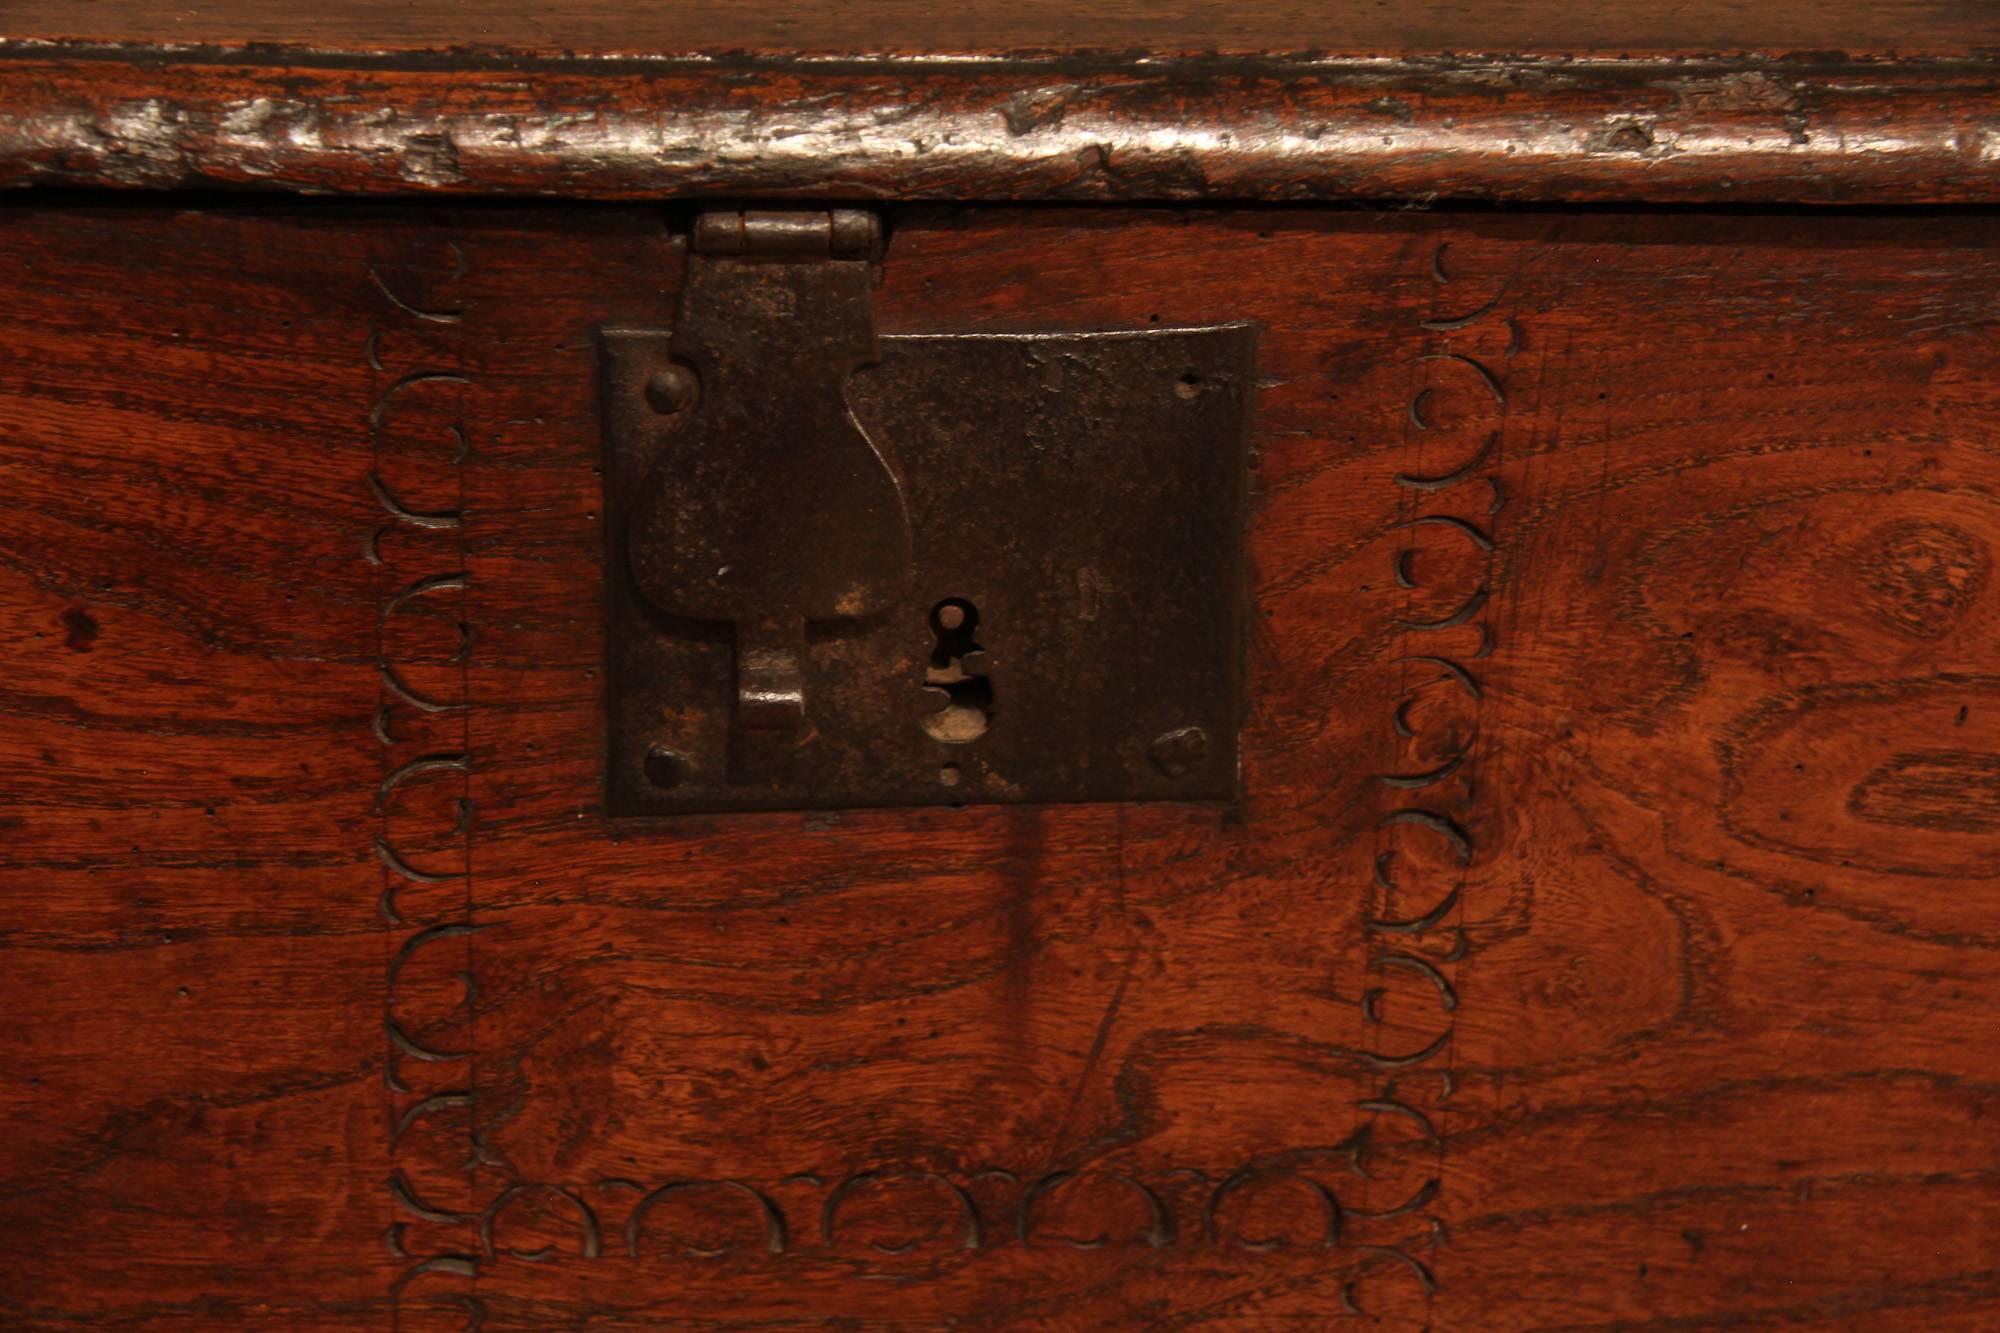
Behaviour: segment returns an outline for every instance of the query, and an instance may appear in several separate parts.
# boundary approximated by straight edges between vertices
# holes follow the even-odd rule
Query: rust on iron
[[[709,213],[697,219],[678,324],[666,341],[670,359],[642,377],[644,402],[655,412],[674,417],[668,447],[652,449],[632,496],[626,553],[638,592],[665,615],[732,624],[736,642],[735,721],[749,729],[793,730],[806,712],[801,657],[805,624],[857,618],[885,608],[910,580],[910,533],[898,485],[879,452],[845,407],[842,388],[851,371],[876,359],[869,260],[879,228],[870,214],[841,212]],[[615,366],[628,364],[659,335],[618,331],[606,334]],[[613,401],[622,425],[644,420],[633,404]],[[640,433],[650,437],[658,423],[644,421]]]
[[[871,296],[880,226],[862,211],[703,213],[693,223],[688,275],[672,327],[604,329],[608,604],[609,808],[614,815],[950,803],[1232,798],[1240,684],[1241,530],[1255,336],[1248,324],[1088,333],[876,335]]]

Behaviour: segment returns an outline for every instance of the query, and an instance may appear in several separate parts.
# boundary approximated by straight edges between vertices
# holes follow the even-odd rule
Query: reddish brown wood
[[[687,1322],[1002,1327],[1986,1327],[2000,1317],[1993,1151],[2000,722],[1994,223],[1985,217],[984,210],[897,215],[878,307],[884,330],[1126,327],[1248,318],[1264,323],[1245,798],[1239,809],[1137,806],[728,817],[613,829],[598,814],[600,514],[593,327],[669,314],[680,250],[648,210],[14,206],[0,214],[0,263],[15,298],[0,366],[5,662],[0,1097],[0,1321],[21,1328],[383,1328],[448,1328],[655,1328]]]
[[[1961,203],[2000,199],[1994,64],[1945,27],[1917,29],[1921,58],[1782,46],[1724,55],[1635,54],[1578,46],[1466,55],[1463,48],[1395,45],[1352,55],[1271,45],[1247,53],[1193,54],[1135,38],[1117,51],[1012,48],[933,55],[887,35],[824,55],[720,46],[656,56],[587,58],[479,47],[442,59],[427,51],[98,45],[28,40],[0,44],[0,184],[248,188],[350,193],[532,194],[602,198],[778,196],[843,200],[1431,200],[1441,197],[1542,201]]]
[[[470,49],[534,55],[647,56],[709,52],[790,51],[836,55],[881,52],[930,56],[1145,48],[1167,54],[1302,52],[1373,57],[1451,54],[1660,55],[1821,52],[1904,57],[1965,56],[2000,51],[2000,24],[1979,0],[1698,0],[1669,7],[1617,0],[1582,8],[1563,0],[1511,0],[1504,4],[1417,0],[1391,6],[1360,0],[1266,0],[1228,6],[1209,0],[1115,0],[1083,7],[1058,0],[977,0],[946,8],[921,0],[853,0],[846,4],[804,6],[768,0],[719,5],[673,0],[633,7],[602,0],[517,0],[470,13],[452,0],[336,0],[310,7],[273,4],[270,0],[211,0],[195,8],[173,0],[12,0],[4,20],[8,37],[19,42],[331,52],[421,51],[461,57]]]
[[[438,1195],[409,1151],[438,1145],[426,1114],[391,1148],[395,1118],[464,1077],[463,1063],[398,1058],[383,1024],[390,969],[446,895],[464,906],[464,881],[410,882],[450,867],[464,767],[450,763],[463,715],[411,706],[398,689],[435,703],[456,676],[460,588],[453,404],[463,385],[457,313],[426,294],[461,252],[444,222],[339,209],[205,213],[162,208],[91,210],[16,202],[0,214],[0,265],[11,300],[0,365],[0,459],[10,501],[0,527],[1,712],[0,997],[9,1015],[0,1047],[0,1326],[345,1329],[386,1326],[395,1283],[426,1258],[385,1249],[403,1184]],[[657,300],[669,253],[643,218],[588,214],[482,215],[482,278],[496,273],[537,356],[551,352],[537,295],[589,286],[591,316]],[[422,1005],[457,979],[422,949],[400,970],[399,1005]],[[586,273],[566,266],[559,253],[580,235],[597,235]],[[394,928],[381,910],[386,890],[399,890]]]

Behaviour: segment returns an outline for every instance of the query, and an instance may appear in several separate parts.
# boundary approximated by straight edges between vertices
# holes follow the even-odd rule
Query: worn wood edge
[[[215,187],[370,195],[483,194],[625,199],[662,196],[1024,201],[1311,201],[1462,198],[1535,202],[1936,204],[2000,199],[2000,63],[1656,60],[1315,60],[1286,57],[1190,60],[822,61],[749,57],[692,61],[340,61],[267,63],[223,52],[134,63],[111,51],[49,53],[28,45],[0,50],[0,185],[160,189]]]

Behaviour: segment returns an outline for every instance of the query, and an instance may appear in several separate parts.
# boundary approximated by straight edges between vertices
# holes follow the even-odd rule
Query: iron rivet
[[[1155,738],[1149,747],[1149,757],[1156,769],[1169,778],[1182,778],[1204,763],[1208,753],[1208,737],[1199,726],[1190,726],[1166,732]]]
[[[644,392],[649,405],[659,414],[668,415],[683,411],[693,403],[698,387],[694,374],[686,367],[677,363],[669,365],[650,376],[646,382]]]
[[[664,746],[653,746],[645,756],[644,769],[647,778],[654,786],[664,790],[675,788],[685,780],[689,772],[689,762],[679,753]]]

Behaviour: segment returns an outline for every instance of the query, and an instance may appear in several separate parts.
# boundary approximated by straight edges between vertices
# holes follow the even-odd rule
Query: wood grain
[[[0,44],[0,184],[149,188],[193,187],[382,194],[527,194],[614,199],[764,197],[956,201],[1491,200],[1714,203],[1993,203],[2000,195],[1992,58],[1873,58],[1822,48],[1779,59],[1761,55],[1402,55],[1388,48],[1344,56],[1271,47],[1238,55],[1178,54],[1134,39],[1115,52],[1037,51],[936,59],[862,45],[835,53],[709,51],[652,60],[516,54],[476,48],[452,55],[295,53],[285,48],[97,47],[22,41]]]
[[[12,1015],[0,1088],[0,1320],[23,1327],[624,1328],[687,1325],[1107,1328],[1985,1327],[2000,1317],[1993,1151],[2000,719],[1994,222],[1982,216],[954,209],[898,212],[877,306],[885,332],[1261,322],[1253,642],[1242,805],[890,811],[611,824],[601,814],[601,585],[594,327],[668,317],[682,253],[660,217],[642,208],[85,207],[75,201],[0,214],[0,257],[18,296],[0,379],[6,657],[0,997]]]
[[[366,514],[358,326],[368,293],[352,280],[368,231],[266,215],[208,215],[160,209],[87,213],[17,203],[0,218],[0,263],[11,297],[0,376],[0,464],[10,497],[0,558],[0,620],[5,637],[0,935],[5,942],[0,1175],[0,1321],[14,1327],[346,1326],[382,1298],[379,1132],[381,928],[357,884],[369,875],[360,803],[374,766],[364,695],[374,597],[355,539]]]
[[[308,8],[257,0],[211,0],[195,8],[172,0],[12,0],[3,31],[14,42],[274,49],[284,53],[430,52],[457,57],[472,49],[514,54],[613,56],[773,50],[840,55],[879,52],[928,56],[1147,48],[1163,54],[1312,51],[1330,55],[1429,56],[1454,54],[1657,55],[1823,52],[1910,57],[1963,56],[2000,50],[2000,29],[1988,7],[1973,0],[1766,0],[1703,0],[1666,7],[1616,0],[1582,10],[1564,0],[1510,0],[1496,5],[1430,0],[1387,6],[1356,0],[1225,5],[1208,0],[1073,5],[1051,0],[979,0],[945,9],[921,0],[857,0],[839,5],[802,6],[758,0],[724,6],[674,0],[634,7],[593,0],[515,0],[470,12],[450,0],[343,0]]]

